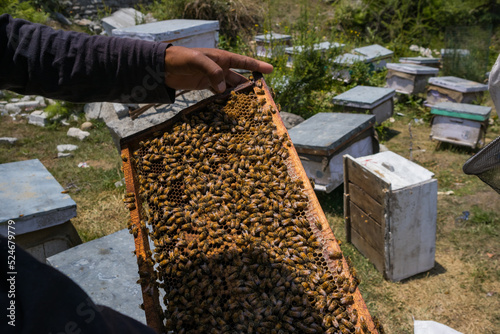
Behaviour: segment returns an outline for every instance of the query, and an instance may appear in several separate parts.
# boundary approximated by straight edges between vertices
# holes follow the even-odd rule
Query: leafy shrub
[[[48,15],[40,9],[35,8],[35,7],[32,3],[28,1],[10,0],[0,0],[0,13],[6,13],[10,14],[13,18],[19,18],[31,21],[37,23],[44,23],[47,21]]]

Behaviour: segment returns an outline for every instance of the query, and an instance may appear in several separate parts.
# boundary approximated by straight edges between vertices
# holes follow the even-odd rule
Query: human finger
[[[271,73],[273,69],[272,65],[265,62],[250,57],[237,54],[223,50],[217,49],[204,48],[200,48],[196,50],[198,50],[206,55],[217,63],[222,67],[229,68],[245,69],[246,70],[260,72],[266,74]]]
[[[231,87],[234,87],[244,83],[248,81],[248,79],[244,76],[237,73],[231,70],[229,70],[226,74],[225,76],[226,84]]]

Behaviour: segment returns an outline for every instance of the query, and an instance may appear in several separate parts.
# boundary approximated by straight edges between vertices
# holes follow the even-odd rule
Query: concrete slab
[[[108,236],[88,242],[47,258],[47,263],[65,274],[80,286],[96,304],[104,305],[146,324],[145,312],[138,307],[142,302],[142,294],[140,285],[136,283],[139,278],[136,258],[133,253],[134,247],[133,236],[125,229]]]

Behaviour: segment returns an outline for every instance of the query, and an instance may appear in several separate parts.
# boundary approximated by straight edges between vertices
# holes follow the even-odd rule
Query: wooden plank
[[[384,260],[383,255],[378,252],[363,239],[356,230],[352,229],[351,234],[352,244],[366,257],[371,261],[380,272],[384,273]]]
[[[390,185],[378,177],[370,171],[358,164],[353,158],[349,156],[347,160],[347,168],[349,171],[349,181],[357,185],[373,198],[379,203],[383,203],[386,192],[390,189]]]
[[[139,274],[141,278],[141,287],[144,307],[147,325],[151,327],[158,333],[163,333],[164,329],[162,317],[163,313],[159,300],[159,294],[157,286],[151,279],[155,277],[152,273],[154,271],[150,251],[148,234],[147,230],[141,228],[141,212],[142,202],[138,193],[139,185],[137,181],[135,170],[131,160],[131,152],[126,144],[122,148],[123,169],[127,193],[134,193],[135,197],[134,208],[130,210],[130,215],[133,227],[136,231],[134,234],[134,239],[137,261],[139,270]]]
[[[384,255],[384,230],[382,226],[377,222],[372,219],[362,210],[351,201],[350,203],[351,221],[351,230],[356,230],[359,235],[364,239],[375,249],[380,253]]]
[[[349,187],[351,183],[348,182],[349,178],[348,174],[349,172],[348,168],[347,167],[347,160],[349,156],[344,154],[343,158],[344,178],[344,211],[345,223],[346,241],[350,243],[351,241],[351,237],[350,233],[351,229],[350,223],[351,224],[350,210],[349,206],[350,196],[350,187]]]
[[[349,194],[350,200],[366,213],[370,217],[381,225],[384,219],[385,208],[368,194],[362,189],[358,185],[348,182]]]

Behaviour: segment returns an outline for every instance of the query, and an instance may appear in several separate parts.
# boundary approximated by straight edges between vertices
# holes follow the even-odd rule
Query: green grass
[[[18,142],[12,146],[0,145],[0,163],[4,163],[32,159],[39,159],[59,183],[66,189],[77,204],[77,216],[73,222],[83,240],[88,241],[111,233],[125,227],[128,215],[121,202],[124,187],[116,188],[114,184],[123,178],[121,170],[121,162],[118,152],[104,123],[95,121],[89,137],[83,141],[66,136],[68,127],[54,125],[44,128],[28,124],[25,119],[12,121],[10,117],[5,116],[0,118],[0,136],[18,137]],[[72,152],[73,156],[65,158],[57,158],[57,148],[58,144],[73,144],[79,147],[76,151]],[[87,162],[90,168],[78,168],[79,162]],[[80,126],[82,120],[72,122],[71,126]],[[108,212],[95,212],[99,208]]]

